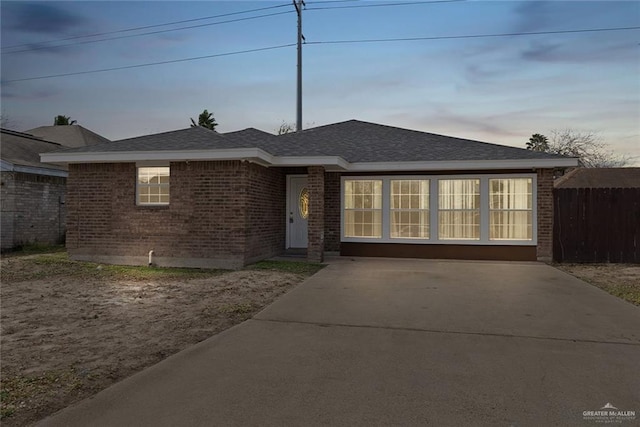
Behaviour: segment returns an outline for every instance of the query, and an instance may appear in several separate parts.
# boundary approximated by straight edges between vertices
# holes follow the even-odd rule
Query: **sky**
[[[303,128],[355,119],[524,148],[530,135],[567,129],[597,133],[616,153],[634,157],[640,167],[640,29],[576,32],[565,31],[640,27],[640,1],[403,1],[383,0],[338,1],[308,0],[303,11]],[[68,115],[86,128],[113,140],[184,128],[205,109],[214,113],[220,133],[252,127],[274,133],[282,122],[296,122],[296,51],[297,17],[291,1],[156,1],[152,2],[110,1],[35,2],[3,0],[0,4],[2,50],[0,76],[1,113],[7,127],[18,131],[51,124],[56,115]],[[93,71],[184,59],[185,61],[98,72]],[[338,43],[329,42],[423,38],[419,40]]]

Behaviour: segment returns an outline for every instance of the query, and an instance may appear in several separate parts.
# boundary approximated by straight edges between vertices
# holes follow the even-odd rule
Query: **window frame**
[[[489,174],[454,174],[450,175],[442,174],[427,175],[423,174],[399,175],[341,175],[340,190],[340,241],[347,243],[377,243],[466,245],[501,246],[537,246],[537,217],[538,213],[537,196],[537,173],[528,173]],[[490,217],[489,200],[490,194],[489,179],[508,179],[511,178],[532,178],[532,240],[490,240]],[[440,239],[438,218],[439,208],[439,182],[443,179],[480,179],[480,239],[476,240],[456,239]],[[391,180],[429,180],[429,238],[391,238]],[[355,237],[345,237],[345,180],[382,180],[382,238],[369,237],[365,238]]]
[[[171,202],[171,168],[169,163],[164,163],[153,162],[149,163],[145,162],[136,163],[135,174],[135,205],[139,207],[147,207],[156,208],[168,207]],[[169,184],[141,184],[139,181],[139,172],[141,168],[169,168]],[[152,203],[140,203],[140,194],[139,190],[141,185],[148,187],[159,186],[169,188],[169,201],[165,203],[164,202]]]
[[[346,227],[345,214],[347,210],[345,205],[346,189],[346,181],[381,181],[381,191],[380,195],[381,199],[381,203],[380,208],[373,207],[371,208],[350,208],[349,210],[353,212],[369,212],[374,214],[380,210],[381,224],[381,237],[373,236],[365,236],[349,237],[347,238],[360,239],[365,241],[369,241],[373,240],[376,241],[384,237],[384,220],[383,213],[385,208],[384,201],[384,181],[379,178],[353,178],[342,181],[342,185],[341,200],[342,204],[341,211],[341,235],[345,237]]]
[[[419,240],[427,240],[431,238],[432,231],[431,216],[431,179],[425,179],[403,178],[397,177],[390,177],[389,182],[389,237],[394,241],[398,241],[398,239]],[[406,208],[402,207],[394,208],[392,203],[393,193],[393,185],[394,181],[399,182],[402,188],[402,182],[413,181],[420,183],[423,181],[427,181],[427,187],[426,208],[420,207],[415,207]],[[427,233],[429,237],[411,237],[393,236],[393,213],[418,213],[419,217],[426,213],[427,221]],[[403,197],[418,197],[419,203],[422,198],[422,194],[414,195],[410,192],[405,195],[400,187],[400,193],[398,195],[401,201]],[[420,223],[417,227],[421,227]]]

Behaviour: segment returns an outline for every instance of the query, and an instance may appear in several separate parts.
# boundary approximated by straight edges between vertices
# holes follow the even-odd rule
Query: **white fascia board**
[[[419,161],[401,162],[369,162],[351,163],[347,170],[357,172],[394,171],[408,171],[417,170],[421,171],[434,170],[485,170],[508,169],[522,169],[568,167],[575,167],[579,164],[576,158],[561,158],[559,159],[530,159],[508,160],[494,160],[484,161],[480,160],[464,161],[441,161],[423,162]]]
[[[67,178],[68,172],[64,170],[52,169],[41,167],[29,166],[17,165],[5,160],[0,160],[0,171],[5,172],[17,172],[40,175],[49,176],[54,176]]]
[[[9,172],[14,170],[14,165],[10,162],[4,160],[0,160],[0,171],[5,172]]]
[[[289,167],[302,166],[323,166],[327,169],[338,171],[342,170],[343,171],[349,170],[351,164],[339,156],[304,156],[304,157],[288,156],[274,157],[273,166]]]
[[[201,150],[179,150],[108,152],[46,153],[40,154],[41,161],[49,163],[120,163],[144,161],[203,161],[226,160],[245,160],[254,161],[258,163],[269,165],[273,163],[273,156],[263,150],[256,148],[235,148],[231,149]]]

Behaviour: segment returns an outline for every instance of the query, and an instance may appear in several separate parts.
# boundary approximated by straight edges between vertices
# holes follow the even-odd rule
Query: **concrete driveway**
[[[608,403],[623,411],[636,411],[636,420],[621,419],[624,426],[640,422],[640,309],[545,264],[349,258],[340,258],[250,320],[213,337],[43,421],[42,426],[80,426],[289,425],[298,426],[329,425],[498,425],[513,426],[568,425],[596,425],[594,420],[585,420],[584,411],[596,411]]]

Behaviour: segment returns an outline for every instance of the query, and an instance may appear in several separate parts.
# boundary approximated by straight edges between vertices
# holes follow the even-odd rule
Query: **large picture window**
[[[489,198],[490,206],[490,240],[533,240],[533,218],[532,179],[528,178],[512,178],[510,179],[489,179],[489,186],[490,194]]]
[[[430,244],[453,245],[512,245],[535,246],[537,242],[536,173],[493,174],[430,175],[399,175],[345,176],[341,178],[342,188],[341,241],[349,243]]]
[[[353,180],[349,179],[344,181],[344,235],[347,237],[378,238],[382,237],[382,180]]]
[[[391,220],[390,231],[390,237],[394,238],[429,239],[429,190],[430,180],[404,179],[391,179],[390,204],[390,216]]]
[[[137,205],[168,205],[170,193],[170,167],[137,167]]]
[[[480,179],[447,179],[445,180],[439,180],[439,196],[438,200],[439,218],[439,239],[480,240]]]

